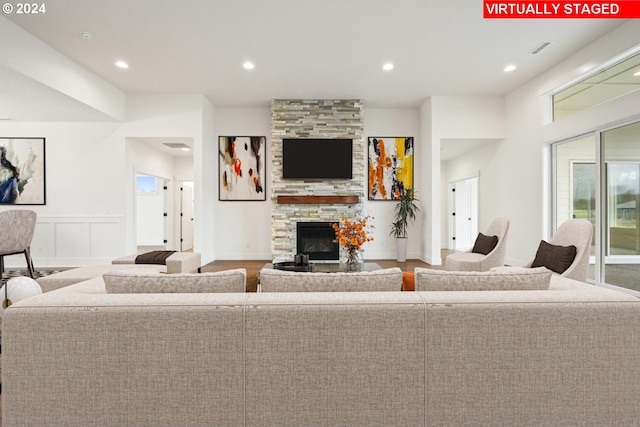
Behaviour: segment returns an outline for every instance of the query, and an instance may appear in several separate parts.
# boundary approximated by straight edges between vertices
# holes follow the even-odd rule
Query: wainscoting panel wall
[[[100,264],[110,264],[113,259],[124,255],[124,217],[116,216],[107,216],[105,217],[38,217],[31,247],[32,256],[36,269],[41,268],[71,267]],[[24,256],[17,255],[5,258],[5,264],[7,268],[26,268]]]
[[[296,221],[337,221],[343,216],[352,217],[362,210],[362,203],[365,193],[366,162],[363,114],[363,102],[359,100],[273,100],[272,105],[271,169],[272,235],[272,258],[276,261],[292,261],[296,250]],[[349,138],[353,140],[353,179],[331,180],[295,180],[282,178],[282,138]],[[321,195],[331,196],[340,195],[358,195],[358,202],[354,204],[342,203],[333,204],[301,203],[278,203],[278,196],[318,196]]]

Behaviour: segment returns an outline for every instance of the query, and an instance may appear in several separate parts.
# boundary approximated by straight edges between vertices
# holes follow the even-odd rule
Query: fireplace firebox
[[[332,226],[338,222],[297,222],[297,253],[302,254],[308,254],[310,260],[339,260],[339,248],[338,243],[334,242],[335,236],[335,232]]]

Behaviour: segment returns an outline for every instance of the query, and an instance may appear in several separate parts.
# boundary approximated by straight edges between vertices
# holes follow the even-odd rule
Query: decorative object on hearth
[[[413,160],[414,156],[413,137],[368,137],[368,200],[400,200],[401,192],[406,188],[413,188]]]
[[[45,138],[0,138],[0,204],[21,205],[45,205]]]
[[[373,228],[369,221],[374,218],[368,216],[362,217],[357,216],[353,220],[343,217],[339,224],[332,224],[336,235],[335,241],[343,248],[341,260],[351,269],[357,269],[359,264],[364,262],[362,245],[367,242],[373,241],[373,237],[369,236]]]
[[[4,283],[0,289],[0,295],[2,295],[3,300],[1,305],[0,316],[3,316],[6,309],[15,303],[32,296],[38,295],[42,293],[42,291],[39,285],[34,279],[23,276],[15,277],[8,280]]]
[[[266,136],[219,136],[219,201],[266,201],[265,183],[266,179]]]
[[[391,230],[390,235],[392,235],[396,238],[397,246],[397,262],[406,262],[406,255],[408,239],[407,238],[407,227],[409,222],[413,222],[419,209],[415,202],[419,200],[415,198],[415,193],[411,187],[402,187],[399,192],[398,202],[394,211],[394,221],[391,225]]]

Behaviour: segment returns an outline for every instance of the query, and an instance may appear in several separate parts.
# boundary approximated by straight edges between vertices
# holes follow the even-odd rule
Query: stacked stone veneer
[[[271,135],[272,223],[272,258],[276,261],[291,261],[296,251],[296,223],[300,221],[337,221],[343,216],[352,217],[362,210],[362,201],[365,196],[366,163],[363,118],[363,104],[361,100],[272,100]],[[351,180],[295,180],[282,178],[282,138],[349,138],[353,140],[353,171]],[[278,204],[277,195],[343,195],[355,194],[360,197],[360,203],[355,205],[335,204]]]

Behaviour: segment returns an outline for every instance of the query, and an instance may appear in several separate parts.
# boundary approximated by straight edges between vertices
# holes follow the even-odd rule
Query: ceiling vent
[[[181,149],[186,148],[190,148],[189,146],[183,143],[171,143],[163,142],[162,144],[170,148]]]
[[[541,51],[547,47],[552,43],[546,41],[541,43],[532,50],[529,53],[533,55],[537,54]]]

